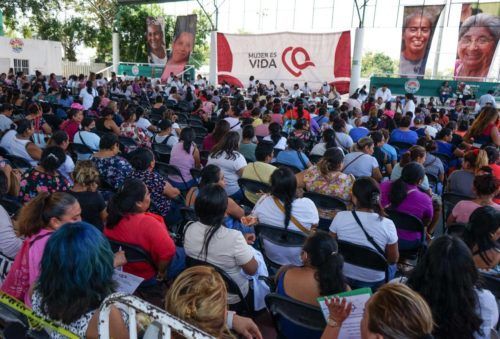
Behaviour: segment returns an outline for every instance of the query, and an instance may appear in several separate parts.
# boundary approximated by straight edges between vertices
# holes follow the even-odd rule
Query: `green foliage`
[[[371,52],[367,52],[362,58],[361,75],[363,77],[367,77],[374,73],[381,74],[387,73],[392,74],[396,72],[397,66],[397,62],[385,54],[380,52],[375,53]]]
[[[0,0],[0,9],[3,13],[5,25],[11,29],[18,29],[24,32],[30,30],[20,24],[19,19],[29,14],[34,17],[44,16],[51,11],[57,11],[60,7],[60,0]]]

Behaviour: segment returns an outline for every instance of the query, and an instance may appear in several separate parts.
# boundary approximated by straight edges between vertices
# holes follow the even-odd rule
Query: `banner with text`
[[[409,76],[424,75],[427,61],[435,29],[440,15],[445,5],[432,5],[430,6],[404,6],[404,12],[402,34],[399,74],[403,76]]]
[[[314,90],[319,89],[324,82],[334,85],[340,93],[347,93],[349,89],[351,57],[350,32],[313,34],[284,32],[280,33],[252,35],[242,35],[217,33],[217,49],[218,83],[226,82],[241,87],[248,87],[250,75],[265,83],[271,80],[278,85],[282,83],[288,86],[298,83],[301,87],[305,81]]]
[[[495,79],[498,78],[500,62],[499,40],[500,30],[500,2],[486,3],[479,3],[466,3],[462,4],[458,37],[457,54],[456,58],[454,75],[456,80],[465,80],[480,81],[487,77]]]

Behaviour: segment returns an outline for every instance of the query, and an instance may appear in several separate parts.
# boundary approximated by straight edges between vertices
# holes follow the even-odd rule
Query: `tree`
[[[51,11],[55,11],[61,8],[61,0],[0,0],[0,9],[3,13],[5,21],[5,25],[11,29],[21,28],[23,32],[26,31],[26,27],[19,27],[20,24],[18,18],[29,15],[35,17],[42,17]]]
[[[392,74],[396,72],[397,62],[385,54],[380,52],[372,53],[374,52],[369,52],[364,55],[362,59],[361,74],[362,77],[367,77],[374,73],[381,74],[387,73],[388,74]]]
[[[194,10],[193,13],[197,15],[197,27],[196,31],[195,44],[191,58],[192,63],[198,68],[206,62],[209,57],[210,47],[208,40],[209,40],[211,29],[211,25],[209,20],[201,10]]]
[[[55,17],[52,17],[41,20],[37,20],[35,25],[37,26],[38,37],[42,39],[60,41],[65,52],[66,59],[70,61],[76,61],[76,47],[82,44],[89,46],[95,45],[95,40],[96,30],[90,26],[81,18],[77,17],[73,17],[66,21],[62,22]]]

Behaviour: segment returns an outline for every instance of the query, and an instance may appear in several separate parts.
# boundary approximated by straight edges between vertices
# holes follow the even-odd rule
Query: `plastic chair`
[[[410,148],[413,146],[412,144],[404,142],[400,142],[394,141],[389,140],[389,144],[396,148],[399,157]]]
[[[33,167],[29,161],[21,157],[15,155],[9,154],[5,154],[5,158],[10,161],[12,167],[16,169],[20,169],[24,171]]]
[[[190,173],[193,179],[195,179],[198,184],[201,179],[201,174],[202,170],[200,169],[195,168],[191,168],[190,171]]]
[[[156,162],[155,167],[155,168],[160,174],[164,176],[171,182],[172,182],[171,176],[175,176],[180,177],[185,188],[184,191],[188,190],[189,188],[184,178],[183,177],[181,172],[177,166],[161,162]]]
[[[347,206],[345,201],[341,199],[335,197],[322,194],[314,192],[304,192],[303,197],[311,199],[314,203],[318,209],[329,211],[347,211]],[[333,219],[320,218],[319,228],[328,231],[325,227],[329,227]]]
[[[311,162],[311,163],[315,164],[319,162],[321,160],[322,156],[320,155],[314,154],[310,154],[308,157]]]
[[[10,198],[6,196],[3,196],[0,200],[0,205],[6,210],[10,217],[11,217],[15,216],[22,206],[22,204],[16,200],[15,199],[14,197]]]
[[[428,177],[429,184],[431,188],[434,193],[438,194],[438,184],[441,183],[441,182],[438,177],[432,174],[428,173],[426,173],[427,179]]]
[[[289,230],[279,227],[263,224],[256,224],[254,227],[258,244],[266,264],[269,268],[278,269],[283,265],[276,262],[269,258],[269,254],[266,250],[265,241],[281,247],[287,247],[302,248],[303,245],[306,239],[306,235],[300,232]]]
[[[282,150],[283,149],[275,148],[274,147],[273,152],[274,157],[275,159],[278,155]]]
[[[272,165],[274,165],[276,167],[285,167],[290,169],[295,174],[300,173],[301,171],[300,169],[292,165],[290,165],[278,162],[273,162]]]
[[[388,209],[386,212],[388,216],[394,223],[397,229],[407,231],[420,233],[421,243],[413,249],[405,250],[399,250],[401,260],[402,259],[416,259],[423,248],[425,237],[424,226],[421,220],[414,216],[409,214],[393,210]]]
[[[446,173],[449,168],[451,160],[452,160],[450,156],[447,154],[436,152],[432,153],[431,153],[442,161],[445,171]]]
[[[204,127],[204,126],[201,120],[195,119],[190,118],[189,121],[189,125],[192,127]]]
[[[131,138],[122,136],[119,136],[119,142],[123,149],[123,151],[126,149],[130,152],[136,149],[138,146],[135,140]],[[128,152],[123,152],[126,153]]]
[[[353,265],[374,270],[380,272],[384,272],[385,276],[385,282],[388,282],[389,277],[388,270],[388,264],[386,258],[384,257],[375,250],[369,247],[348,242],[347,241],[337,240],[338,244],[339,252],[343,257],[345,262]]]
[[[445,224],[447,220],[449,215],[455,206],[459,201],[466,200],[471,200],[475,198],[459,194],[448,192],[445,193],[443,193],[442,198],[442,213],[443,223]]]
[[[194,131],[197,137],[198,136],[205,137],[208,133],[207,129],[201,126],[191,126],[191,127]]]
[[[244,193],[248,192],[249,193],[255,194],[264,193],[269,193],[271,190],[271,186],[265,183],[258,181],[250,179],[249,179],[242,178],[238,179],[238,184]],[[250,206],[255,206],[252,202],[244,200],[247,204],[248,202]]]
[[[153,152],[155,155],[157,161],[167,163],[170,161],[171,149],[172,148],[168,146],[163,144],[153,144],[152,147]]]
[[[5,157],[8,153],[8,152],[5,148],[0,146],[0,156]]]
[[[80,154],[82,155],[93,154],[94,152],[91,148],[85,145],[77,143],[71,143],[70,146],[70,152],[72,152],[76,154],[76,155]]]
[[[270,313],[279,338],[286,338],[286,335],[283,331],[280,320],[285,319],[301,327],[314,331],[322,332],[326,325],[325,319],[320,308],[280,295],[276,293],[270,293],[265,298],[266,306]]]
[[[466,224],[460,223],[453,223],[451,224],[446,226],[446,233],[450,235],[456,236],[462,238],[464,233],[466,229]]]
[[[132,263],[145,262],[149,264],[156,269],[157,265],[148,253],[140,246],[114,240],[108,238],[108,240],[114,253],[115,253],[121,249],[125,252],[125,256],[128,263]]]

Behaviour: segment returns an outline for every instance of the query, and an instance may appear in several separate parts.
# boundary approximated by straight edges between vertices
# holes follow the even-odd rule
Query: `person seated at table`
[[[460,201],[456,204],[448,218],[447,222],[448,224],[457,223],[461,223],[465,224],[468,222],[471,215],[475,210],[483,206],[490,206],[500,211],[500,206],[493,201],[494,197],[499,193],[499,180],[491,174],[476,175],[473,182],[473,193],[476,198],[472,200],[464,200]]]
[[[392,131],[389,142],[391,143],[398,142],[414,145],[417,143],[418,138],[418,134],[414,131],[410,130],[411,121],[411,117],[409,115],[405,115],[401,120],[398,128]],[[404,151],[403,149],[399,151]]]
[[[398,241],[398,237],[395,226],[392,220],[384,217],[384,210],[380,202],[381,192],[378,184],[372,177],[363,177],[356,180],[353,186],[352,193],[352,198],[354,206],[354,211],[342,211],[337,213],[330,226],[330,233],[335,239],[367,247],[378,253],[386,258],[389,264],[393,264],[397,263],[399,258]],[[344,273],[347,278],[348,283],[352,288],[367,287],[377,288],[385,282],[385,273],[367,268],[360,267],[346,263],[344,266]],[[364,235],[367,234],[373,239],[373,243]],[[393,273],[389,272],[389,280]]]
[[[402,173],[400,178],[394,181],[387,181],[381,184],[381,203],[384,208],[412,215],[419,219],[428,233],[432,234],[434,224],[434,211],[432,199],[429,195],[419,190],[419,187],[422,183],[425,176],[425,172],[423,166],[419,163],[415,162],[411,162],[403,167]],[[419,232],[408,231],[397,229],[400,249],[413,249],[423,241]]]
[[[290,169],[283,167],[275,170],[271,176],[271,192],[261,197],[253,209],[252,215],[256,216],[259,222],[265,224],[307,234],[318,226],[319,218],[318,211],[313,201],[308,198],[296,198],[297,179],[294,174]],[[298,249],[294,247],[289,249],[270,244],[270,249],[265,249],[269,256],[276,257],[273,261],[282,264],[289,264],[300,265],[298,254]]]
[[[115,190],[119,188],[132,171],[132,168],[126,159],[118,155],[120,152],[118,135],[107,133],[101,137],[99,145],[99,151],[93,154],[91,158],[99,172],[101,178]]]
[[[464,233],[464,240],[472,252],[475,264],[478,269],[487,270],[495,269],[500,262],[500,247],[498,243],[500,236],[499,227],[500,229],[500,213],[499,209],[491,206],[483,206],[474,210],[470,217]]]
[[[465,153],[462,164],[462,169],[454,171],[448,178],[448,182],[445,190],[450,193],[458,194],[470,197],[475,197],[475,194],[473,190],[473,182],[476,175],[483,166],[488,166],[488,157],[485,150],[472,150]]]
[[[233,337],[229,330],[232,330],[246,338],[251,338],[262,339],[262,335],[257,326],[252,319],[240,316],[234,312],[227,309],[227,292],[226,285],[220,274],[212,267],[199,265],[187,269],[180,274],[169,289],[165,298],[165,310],[176,317],[190,324],[216,338],[220,338]]]
[[[418,294],[405,285],[398,283],[391,283],[383,286],[369,299],[365,306],[361,323],[361,332],[368,338],[395,338],[416,339],[433,338],[432,333],[434,324],[431,310],[425,300]],[[329,310],[329,318],[328,323],[323,334],[322,339],[338,339],[343,323],[351,313],[353,309],[353,305],[341,298],[333,298],[325,301]]]
[[[497,303],[493,294],[488,290],[481,288],[478,271],[475,265],[471,251],[461,239],[447,235],[443,235],[433,241],[408,278],[407,285],[422,296],[431,308],[435,325],[433,335],[437,338],[490,338],[491,331],[497,324],[499,315]]]
[[[116,286],[114,279],[114,256],[109,243],[103,235],[91,225],[84,222],[66,223],[47,240],[41,265],[40,277],[34,289],[32,297],[33,303],[32,307],[34,312],[82,338],[99,338],[99,308],[106,299],[113,296]],[[128,338],[128,314],[111,305],[109,316],[109,336],[115,338]],[[51,338],[58,338],[63,337],[52,331]]]
[[[303,170],[310,167],[312,165],[306,154],[304,152],[305,146],[304,142],[300,139],[296,137],[289,137],[287,142],[287,146],[286,150],[282,151],[278,154],[276,158],[276,162],[286,165],[292,166],[302,171]]]
[[[164,295],[164,287],[160,282],[167,278],[174,278],[184,267],[184,256],[182,250],[176,251],[176,247],[161,216],[148,212],[151,202],[151,195],[145,183],[138,179],[132,178],[126,180],[118,192],[114,194],[107,207],[108,215],[104,230],[104,234],[108,239],[140,247],[149,254],[155,265],[145,261],[128,263],[123,266],[124,271],[145,279],[135,292],[135,295],[157,306],[161,306],[161,300]]]
[[[194,259],[205,261],[220,268],[227,273],[240,288],[242,294],[245,298],[249,291],[249,280],[242,273],[253,275],[257,272],[258,264],[254,256],[254,250],[249,243],[253,243],[255,235],[244,236],[241,232],[224,227],[223,222],[228,204],[228,196],[221,186],[213,184],[204,187],[199,192],[195,202],[195,211],[199,221],[186,225],[184,240],[184,247],[186,255]],[[227,300],[228,304],[235,304],[240,301],[237,295],[229,294]]]
[[[303,264],[299,266],[282,266],[276,276],[277,289],[276,293],[294,300],[317,307],[318,303],[317,298],[343,292],[350,290],[342,271],[343,265],[343,260],[342,256],[338,251],[338,247],[336,242],[328,233],[319,230],[311,234],[306,240],[301,251],[300,258]],[[287,338],[319,338],[322,333],[299,326],[288,320],[282,319],[280,322],[281,332]]]
[[[375,180],[380,181],[382,177],[377,160],[373,155],[374,151],[374,141],[369,137],[363,137],[355,143],[355,151],[346,155],[344,159],[344,165],[341,171],[346,174],[350,174],[355,177],[372,176]]]

